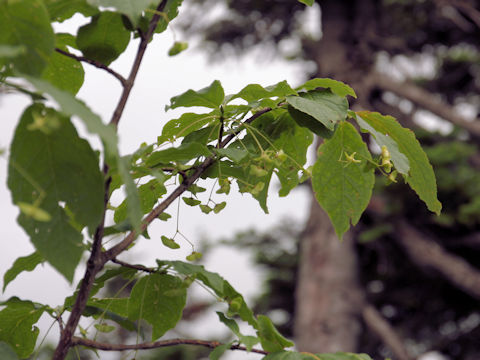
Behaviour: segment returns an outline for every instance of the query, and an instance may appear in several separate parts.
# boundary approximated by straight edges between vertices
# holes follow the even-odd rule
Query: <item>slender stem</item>
[[[109,191],[111,180],[110,176],[105,183],[104,204],[104,209],[100,225],[97,228],[94,235],[94,239],[90,256],[87,263],[87,267],[79,289],[78,294],[65,327],[61,332],[60,340],[53,356],[53,360],[62,360],[65,358],[72,343],[72,337],[76,329],[89,297],[90,292],[94,282],[96,274],[102,269],[105,263],[102,262],[101,253],[102,242],[104,230],[105,213],[109,197]],[[105,164],[104,171],[108,170],[108,168]]]
[[[139,350],[152,349],[171,346],[182,345],[193,345],[211,348],[213,349],[224,344],[214,341],[210,341],[191,339],[175,339],[165,340],[135,344],[112,344],[99,342],[78,337],[74,337],[72,340],[73,345],[80,345],[100,350],[109,351],[116,351]],[[238,345],[233,345],[228,349],[233,350],[237,350],[251,352],[265,355],[269,352],[259,349],[254,349],[248,350],[246,347]]]
[[[93,66],[106,71],[112,75],[119,80],[122,85],[124,87],[127,81],[122,75],[121,75],[109,67],[98,61],[92,60],[82,56],[78,56],[58,48],[55,48],[55,51],[61,54],[76,60],[80,62],[85,62]]]
[[[124,267],[125,267],[149,273],[154,273],[156,270],[153,268],[149,268],[142,265],[136,264],[132,264],[119,260],[115,258],[116,259],[112,259],[112,263],[113,262]]]
[[[157,24],[160,19],[161,15],[166,4],[167,0],[163,0],[158,6],[151,20],[147,33],[143,36],[141,41],[129,76],[124,85],[122,94],[115,110],[109,123],[117,126],[120,119],[122,115],[131,90],[133,86],[142,60],[145,53],[146,48],[149,42],[155,31]]]

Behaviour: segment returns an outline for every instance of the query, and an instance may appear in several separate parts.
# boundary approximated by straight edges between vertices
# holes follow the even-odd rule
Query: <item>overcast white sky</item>
[[[162,126],[167,121],[190,109],[164,112],[164,107],[172,96],[178,95],[190,88],[199,89],[209,85],[215,79],[220,79],[227,94],[236,92],[249,83],[258,83],[265,86],[284,80],[293,85],[299,84],[302,79],[302,65],[271,59],[260,61],[260,55],[253,54],[240,60],[233,59],[213,65],[201,52],[191,49],[171,59],[165,55],[173,42],[172,33],[167,30],[164,34],[156,35],[155,39],[149,46],[119,127],[122,154],[126,154],[135,150],[143,142],[154,142],[161,132]],[[180,230],[194,243],[201,238],[214,239],[253,227],[264,231],[284,218],[303,220],[307,212],[308,198],[306,190],[294,190],[288,198],[279,198],[273,190],[269,200],[270,215],[265,215],[251,195],[240,195],[234,190],[229,197],[227,207],[218,215],[204,215],[197,209],[180,204]],[[12,205],[10,194],[6,186],[7,168],[6,155],[0,158],[0,201],[2,250],[0,254],[0,271],[3,285],[3,275],[17,257],[31,254],[34,250],[25,233],[15,221],[19,211]],[[32,273],[23,273],[0,295],[0,299],[6,299],[13,295],[55,306],[60,305],[73,288],[47,264]],[[108,121],[119,97],[120,87],[117,80],[100,70],[84,64],[86,74],[84,85],[77,96],[83,100],[106,121]],[[161,246],[160,235],[174,235],[177,203],[167,211],[174,216],[168,223],[157,221],[149,230],[152,240],[140,240],[138,246],[123,257],[133,262],[142,262],[153,265],[156,258],[175,258],[182,259],[192,250],[188,244],[180,241],[182,249],[174,251]],[[219,272],[231,282],[234,287],[249,297],[256,293],[255,272],[250,265],[247,257],[232,250],[223,250],[212,253],[207,260],[209,269]],[[9,148],[16,122],[29,101],[24,95],[8,95],[0,97],[0,148]],[[127,76],[138,42],[132,40],[125,54],[112,64],[112,68]],[[83,266],[77,270],[75,283],[81,278],[83,271]],[[99,141],[88,137],[93,146],[98,148]],[[80,133],[86,135],[80,123]],[[77,17],[77,23],[85,20]],[[42,327],[49,323],[41,321]],[[61,31],[72,29],[68,26]]]

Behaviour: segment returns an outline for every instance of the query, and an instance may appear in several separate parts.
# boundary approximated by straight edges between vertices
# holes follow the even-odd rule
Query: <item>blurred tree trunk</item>
[[[295,337],[297,346],[300,351],[319,352],[356,351],[358,339],[361,328],[359,321],[359,307],[361,303],[361,289],[356,276],[357,272],[357,261],[353,243],[351,237],[347,234],[342,242],[339,242],[328,216],[318,204],[316,200],[312,198],[309,217],[301,243],[299,276],[297,281],[296,300]]]
[[[312,192],[312,198],[309,217],[300,246],[300,267],[297,280],[295,326],[295,340],[300,351],[317,352],[358,351],[358,340],[362,326],[361,319],[363,291],[358,279],[357,254],[351,237],[348,232],[344,238],[343,242],[339,242],[328,216],[317,203]],[[374,10],[371,1],[362,1],[360,6],[353,1],[326,0],[320,2],[323,34],[320,41],[304,43],[304,49],[315,62],[317,66],[317,77],[329,77],[349,83],[360,94],[359,98],[366,102],[368,89],[367,75],[373,62],[369,55],[363,51],[361,40],[365,38],[370,21],[362,23],[362,19],[372,19]],[[355,38],[356,29],[361,28],[362,37]]]

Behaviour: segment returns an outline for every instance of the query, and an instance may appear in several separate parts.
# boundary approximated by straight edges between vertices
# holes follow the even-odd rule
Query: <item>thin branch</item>
[[[423,89],[411,83],[407,82],[400,83],[395,81],[388,77],[379,73],[372,75],[373,84],[384,90],[392,92],[399,96],[411,101],[419,106],[444,119],[468,131],[477,138],[480,138],[480,119],[469,121],[456,113],[450,106]]]
[[[103,343],[78,337],[73,337],[72,341],[73,345],[80,345],[100,350],[109,351],[116,351],[139,350],[152,349],[171,346],[182,345],[192,345],[206,347],[213,349],[224,344],[214,341],[210,341],[190,339],[177,339],[165,340],[128,345],[124,344],[115,344]],[[233,345],[228,349],[233,350],[237,350],[251,352],[265,355],[269,354],[266,350],[254,349],[248,350],[246,347],[238,345]]]
[[[466,1],[458,0],[435,0],[436,5],[440,7],[450,7],[456,9],[461,10],[464,15],[472,20],[476,25],[476,26],[480,28],[480,11],[478,10],[471,4]],[[469,30],[471,29],[466,29]]]
[[[101,257],[102,251],[102,242],[104,231],[105,216],[107,205],[109,198],[109,190],[111,181],[111,177],[108,177],[105,183],[104,202],[104,208],[101,221],[95,232],[90,256],[87,262],[87,267],[79,289],[78,294],[65,327],[61,333],[60,339],[54,354],[53,357],[54,360],[63,360],[66,356],[71,345],[71,339],[77,327],[82,314],[84,310],[97,273],[102,269],[105,263],[103,262]],[[107,165],[104,165],[104,173],[108,169]]]
[[[185,191],[204,173],[206,169],[214,163],[215,157],[211,156],[206,159],[196,168],[194,173],[190,176],[184,177],[184,181],[166,198],[149,213],[144,219],[140,227],[140,231],[143,232],[149,225],[154,220],[174,201]],[[117,244],[107,251],[102,254],[105,262],[113,259],[130,246],[137,237],[137,233],[135,231],[131,231],[121,242]],[[243,126],[239,126],[236,131],[228,136],[220,143],[219,148],[224,148],[229,142],[233,140],[238,133],[243,130]],[[272,110],[271,108],[266,108],[259,111],[243,122],[242,124],[247,124],[252,122],[260,116]]]
[[[402,360],[409,360],[413,359],[409,355],[407,349],[406,349],[402,340],[395,330],[388,322],[378,311],[376,308],[368,304],[362,310],[362,316],[367,326],[382,340],[384,344],[388,346],[394,355],[395,359]]]
[[[157,271],[155,269],[146,267],[142,265],[136,264],[137,265],[127,263],[127,262],[122,261],[115,258],[111,260],[111,261],[123,267],[125,267],[149,273],[153,273]]]
[[[55,52],[56,51],[61,54],[76,60],[80,62],[85,62],[93,66],[106,71],[112,75],[119,80],[122,85],[124,87],[127,81],[122,75],[121,75],[109,67],[98,61],[92,60],[82,56],[78,56],[58,48],[55,48]]]
[[[440,273],[451,283],[464,291],[476,299],[480,299],[480,271],[458,256],[450,253],[444,249],[434,241],[427,238],[427,236],[421,233],[405,221],[397,222],[396,231],[398,243],[403,246],[412,260],[423,267],[432,268]]]
[[[147,33],[142,37],[137,52],[130,74],[124,85],[122,94],[115,110],[109,123],[117,126],[123,113],[124,109],[135,80],[142,60],[146,50],[147,46],[155,31],[157,24],[160,19],[161,15],[166,4],[167,0],[163,0],[157,7],[155,13],[151,19]]]
[[[78,294],[65,327],[61,333],[60,340],[53,356],[53,360],[64,360],[72,344],[72,338],[88,300],[90,292],[97,274],[104,266],[106,261],[114,258],[105,259],[102,252],[102,241],[104,234],[104,229],[105,215],[109,198],[109,190],[111,181],[111,177],[107,177],[105,184],[104,201],[104,207],[102,219],[94,234],[94,239],[90,256],[87,263],[87,267],[79,289]],[[139,67],[147,46],[154,32],[160,18],[160,14],[166,4],[166,0],[164,0],[157,6],[157,12],[152,18],[150,22],[148,31],[140,42],[136,57],[129,77],[123,85],[123,91],[111,120],[110,122],[117,126],[120,119],[138,71]],[[105,163],[103,169],[104,174],[107,176],[109,165]]]

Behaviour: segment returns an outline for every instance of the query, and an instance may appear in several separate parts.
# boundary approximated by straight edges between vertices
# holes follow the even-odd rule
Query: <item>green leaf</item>
[[[208,144],[214,140],[218,140],[219,129],[220,127],[219,121],[217,124],[211,125],[190,133],[182,140],[182,145],[195,142],[203,144]]]
[[[225,96],[223,88],[221,84],[218,80],[215,80],[210,86],[197,91],[189,90],[182,94],[171,98],[170,102],[170,106],[166,106],[165,110],[173,109],[179,107],[187,107],[198,106],[212,108],[217,108],[221,105],[223,101]]]
[[[333,131],[336,123],[345,119],[347,115],[348,103],[346,99],[335,94],[328,90],[313,90],[308,92],[299,94],[301,96],[288,96],[286,99],[287,103],[296,109],[311,116],[318,121],[328,129]]]
[[[277,97],[284,97],[290,95],[298,95],[296,91],[290,87],[286,81],[283,81],[276,84],[269,86],[265,88],[258,84],[250,84],[243,88],[239,93],[229,96],[228,101],[229,102],[237,98],[241,98],[245,100],[249,103],[262,99],[266,98]]]
[[[299,126],[296,123],[288,113],[284,112],[272,121],[267,121],[261,128],[264,133],[271,139],[275,153],[274,157],[278,162],[276,174],[280,180],[281,186],[279,193],[280,196],[286,196],[292,189],[298,185],[300,181],[298,173],[301,168],[305,165],[307,158],[307,151],[313,141],[313,135],[309,130]]]
[[[115,330],[115,326],[109,325],[105,323],[102,323],[98,324],[94,324],[94,327],[100,332],[105,333],[109,333]]]
[[[26,79],[38,90],[51,96],[59,105],[63,113],[68,116],[76,115],[81,119],[86,126],[88,131],[93,134],[98,135],[104,143],[107,150],[110,156],[114,156],[118,154],[117,147],[117,142],[118,142],[114,127],[103,124],[101,118],[90,110],[84,103],[76,98],[70,93],[59,89],[46,81],[27,76]]]
[[[0,359],[5,360],[17,360],[19,359],[18,356],[13,349],[8,343],[1,341],[0,342]]]
[[[206,191],[206,188],[201,187],[196,184],[193,184],[188,187],[187,191],[191,192],[191,193],[196,195],[197,193],[201,193]]]
[[[265,213],[268,213],[267,200],[269,184],[272,176],[273,170],[269,170],[265,176],[261,177],[250,174],[250,169],[237,165],[229,161],[221,161],[213,164],[203,175],[205,177],[217,178],[221,176],[235,178],[239,187],[239,191],[242,193],[249,192],[258,202]]]
[[[214,209],[211,208],[207,205],[199,205],[200,208],[203,213],[208,214]]]
[[[308,353],[300,352],[280,351],[278,352],[274,352],[269,354],[262,359],[263,360],[320,360],[317,356],[313,354],[309,355]]]
[[[303,352],[297,352],[282,351],[269,354],[262,359],[265,360],[372,360],[371,357],[366,354],[358,354],[341,352],[326,354],[311,354]]]
[[[308,6],[312,6],[314,4],[315,0],[298,0],[299,2],[304,4]]]
[[[92,298],[88,301],[87,305],[97,307],[102,309],[105,311],[110,311],[117,314],[121,316],[128,317],[128,304],[129,298]]]
[[[217,117],[216,112],[213,112],[206,114],[186,113],[182,114],[180,118],[171,120],[166,123],[163,127],[162,132],[162,137],[170,141],[173,141],[180,137],[184,137],[193,132],[201,128],[212,121]]]
[[[118,151],[118,139],[114,127],[104,124],[99,116],[94,113],[81,101],[77,99],[71,94],[65,91],[60,90],[46,81],[26,76],[25,78],[39,91],[47,93],[60,105],[62,112],[68,116],[75,115],[81,119],[89,132],[99,136],[104,144],[106,156],[111,167],[116,167],[121,179],[125,185],[125,189],[128,201],[128,209],[129,219],[134,228],[138,229],[142,216],[140,207],[140,203],[136,187],[129,172],[129,165],[120,155]]]
[[[6,271],[3,278],[3,291],[5,291],[7,285],[17,277],[21,272],[26,271],[31,271],[35,269],[37,265],[41,264],[44,260],[42,256],[37,252],[35,252],[27,256],[17,258],[11,268]]]
[[[113,7],[119,12],[127,15],[131,22],[136,26],[137,26],[143,11],[153,4],[158,2],[154,0],[87,0],[88,3],[94,6],[99,7]]]
[[[334,132],[326,128],[323,124],[318,121],[312,116],[308,115],[308,114],[295,109],[291,106],[288,106],[288,111],[290,115],[295,121],[299,126],[309,129],[312,132],[317,135],[324,139],[328,139],[332,137]]]
[[[341,122],[331,139],[325,141],[318,149],[318,158],[313,167],[312,176],[312,186],[317,200],[329,216],[340,239],[348,229],[350,224],[355,225],[368,204],[371,196],[374,183],[374,168],[367,166],[371,156],[366,145],[351,123]],[[346,155],[352,156],[355,152],[354,158],[361,162],[347,162]]]
[[[226,300],[241,299],[241,304],[240,308],[237,312],[242,320],[246,321],[255,328],[257,327],[257,321],[254,316],[252,311],[248,307],[243,298],[229,283],[229,282],[223,279],[219,274],[205,270],[203,266],[180,261],[165,261],[157,260],[157,264],[161,267],[166,266],[173,268],[177,273],[194,278],[202,282],[206,286],[213,290],[217,296]]]
[[[246,336],[241,333],[239,327],[237,323],[234,319],[227,318],[224,314],[220,312],[216,312],[218,316],[220,321],[228,327],[239,339],[241,343],[245,344],[245,345],[250,352],[254,345],[255,345],[260,341],[257,337],[251,336]]]
[[[172,249],[176,249],[180,248],[180,245],[172,239],[165,236],[161,236],[161,240],[163,244],[164,245],[169,248]]]
[[[19,202],[15,205],[17,205],[22,213],[28,217],[30,217],[34,220],[43,222],[47,222],[51,220],[51,216],[49,213],[35,205],[22,202]]]
[[[216,346],[211,352],[209,355],[209,359],[212,360],[218,360],[223,356],[226,351],[230,349],[233,344],[233,342],[229,342],[231,343],[227,343],[220,345]]]
[[[93,17],[90,23],[79,28],[77,34],[77,46],[87,58],[98,61],[106,65],[108,65],[118,57],[126,48],[130,40],[130,32],[124,26],[120,14],[111,12],[103,12]]]
[[[402,174],[407,175],[410,169],[410,164],[408,158],[399,150],[397,142],[390,136],[379,131],[374,128],[367,122],[359,116],[355,116],[355,119],[361,128],[361,129],[369,132],[374,137],[376,141],[379,146],[386,146],[391,156],[391,159],[397,171]]]
[[[282,336],[275,327],[272,322],[269,318],[263,315],[257,316],[258,324],[258,331],[257,333],[260,339],[261,344],[264,350],[270,352],[282,351],[285,347],[291,347],[295,345],[293,343]]]
[[[173,276],[162,274],[153,274],[143,277],[136,283],[132,290],[128,306],[129,318],[134,320],[143,319],[152,325],[153,329],[152,336],[152,341],[156,340],[177,324],[181,317],[183,309],[186,303],[186,289],[182,288],[182,281],[178,278]],[[175,294],[164,294],[171,290],[181,290],[179,295],[176,291]]]
[[[203,256],[203,254],[199,252],[193,251],[192,252],[192,253],[187,256],[186,255],[186,260],[193,262],[196,261],[200,260]]]
[[[164,212],[162,213],[158,216],[159,219],[163,221],[167,221],[170,217],[171,219],[171,215],[167,213]]]
[[[38,321],[45,308],[40,307],[29,301],[24,301],[17,298],[12,298],[1,305],[7,305],[0,313],[0,341],[3,341],[11,346],[20,358],[26,358],[33,352],[39,331],[38,327],[32,326]]]
[[[372,358],[366,354],[360,354],[344,352],[335,352],[337,353],[321,354],[315,354],[316,358],[320,359],[321,360],[372,360]]]
[[[55,35],[57,47],[59,45],[65,47],[70,47],[76,49],[77,49],[76,41],[76,37],[73,35],[69,33],[56,33]]]
[[[375,112],[362,111],[358,112],[358,116],[371,126],[378,134],[382,134],[389,137],[395,141],[399,151],[407,157],[410,167],[409,173],[404,177],[410,187],[414,190],[422,201],[424,201],[430,211],[440,214],[442,205],[437,198],[437,189],[435,175],[426,155],[412,131],[402,127],[392,116],[384,116]],[[389,147],[393,162],[393,155],[392,151]],[[393,165],[397,166],[398,161]]]
[[[20,55],[22,55],[26,53],[27,49],[25,46],[21,45],[0,45],[0,58],[14,58]]]
[[[100,299],[92,298],[88,301],[86,308],[82,314],[84,316],[90,316],[96,319],[110,319],[129,331],[139,331],[137,325],[132,321],[128,319],[128,298],[104,298]]]
[[[40,75],[47,64],[48,60],[54,49],[54,34],[50,22],[47,10],[41,0],[18,0],[14,1],[0,1],[0,45],[21,46],[26,50],[11,60],[16,70],[29,75]],[[6,63],[5,60],[0,58],[0,67]]]
[[[96,278],[94,282],[90,293],[90,297],[92,297],[100,291],[105,285],[105,283],[113,278],[120,277],[130,282],[136,274],[137,270],[129,268],[123,267],[119,267],[115,268],[106,270],[103,274]],[[73,295],[66,298],[63,306],[68,309],[72,307],[78,295],[79,289],[81,285],[81,281],[80,281]]]
[[[142,214],[146,214],[150,212],[153,208],[157,202],[167,191],[165,185],[156,179],[153,179],[145,184],[141,185],[138,189],[138,194],[140,201],[140,206]],[[114,221],[118,224],[122,222],[127,219],[128,213],[128,198],[119,205],[115,211],[114,216]]]
[[[225,201],[220,203],[219,203],[214,206],[213,211],[216,215],[217,214],[226,207],[226,203]]]
[[[182,0],[168,0],[163,11],[162,15],[159,20],[157,26],[155,30],[156,33],[160,33],[166,30],[170,21],[172,21],[178,14],[178,9],[182,3],[184,1]],[[132,1],[136,1],[134,0],[129,0]]]
[[[333,93],[341,97],[345,97],[349,95],[355,98],[357,98],[355,91],[348,85],[340,81],[327,78],[315,78],[310,80],[309,80],[302,85],[295,89],[298,91],[301,90],[311,91],[309,90],[314,90],[320,87],[323,88],[330,89],[332,93]]]
[[[51,221],[38,221],[22,212],[18,218],[20,224],[30,236],[31,240],[41,255],[70,281],[83,251],[82,236],[72,225],[62,203],[74,214],[75,221],[89,228],[92,234],[100,221],[103,211],[103,196],[104,190],[103,175],[99,169],[98,158],[87,142],[79,137],[70,120],[54,110],[39,104],[35,104],[26,109],[17,127],[11,147],[9,166],[8,183],[14,203],[38,204],[52,217]],[[55,124],[50,128],[39,127],[35,124],[43,121]]]
[[[231,147],[231,146],[227,148],[213,149],[214,152],[221,157],[225,156],[226,157],[232,160],[233,162],[238,163],[242,161],[249,154],[246,150],[233,147]]]
[[[87,17],[93,16],[99,12],[99,10],[87,4],[87,0],[44,0],[46,6],[51,20],[58,22],[62,22],[70,18],[77,13],[80,13]]]
[[[189,197],[182,197],[182,199],[185,203],[186,204],[190,206],[196,206],[202,203],[200,202],[202,201]]]
[[[153,167],[160,164],[166,164],[172,161],[177,162],[186,162],[201,156],[207,156],[212,155],[206,146],[195,142],[184,144],[180,146],[154,152],[147,158],[146,162],[146,166]]]
[[[169,50],[168,53],[169,56],[174,56],[184,51],[188,48],[188,43],[186,42],[180,42],[176,41]]]
[[[73,94],[77,93],[81,87],[84,81],[84,71],[80,62],[57,52],[54,52],[51,56],[49,63],[42,73],[41,78],[49,82],[61,90],[66,90]],[[57,37],[56,47],[68,52],[66,45],[63,41],[66,37],[61,36]]]

